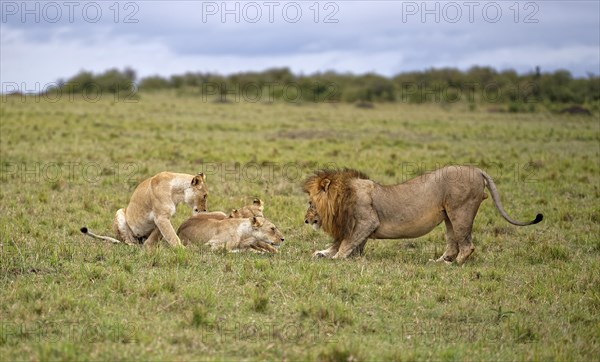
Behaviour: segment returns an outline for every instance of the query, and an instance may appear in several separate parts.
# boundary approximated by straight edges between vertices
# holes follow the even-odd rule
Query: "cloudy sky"
[[[221,74],[286,66],[297,74],[331,70],[357,73],[374,72],[385,75],[434,67],[457,67],[464,70],[476,64],[529,73],[537,64],[545,71],[568,69],[576,76],[600,73],[600,1],[356,1],[156,1],[1,1],[0,58],[0,76],[3,87],[9,83],[25,84],[25,92],[37,82],[43,84],[70,77],[82,70],[100,72],[113,67],[132,67],[142,76],[180,74],[187,71],[215,72]]]

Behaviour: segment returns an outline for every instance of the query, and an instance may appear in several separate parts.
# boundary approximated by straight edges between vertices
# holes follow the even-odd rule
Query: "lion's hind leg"
[[[471,232],[469,229],[469,232],[464,234],[464,237],[461,239],[459,239],[459,246],[460,250],[456,260],[459,265],[464,263],[474,251],[476,249],[472,243],[472,239]]]
[[[150,234],[146,240],[144,240],[143,245],[145,248],[149,249],[154,247],[160,239],[162,235],[159,230],[156,226]]]
[[[449,264],[453,262],[456,258],[459,253],[459,246],[458,241],[455,236],[453,226],[450,220],[446,214],[445,222],[446,232],[446,243],[447,241],[446,249],[442,256],[435,260],[437,262],[444,262]]]
[[[126,221],[125,214],[126,209],[122,208],[116,212],[115,217],[113,224],[113,230],[115,234],[117,239],[129,245],[133,245],[137,244],[136,240],[133,234]]]
[[[453,241],[458,247],[458,254],[455,261],[459,264],[463,264],[475,250],[474,246],[472,242],[472,236],[471,236],[473,224],[480,202],[481,201],[464,204],[460,209],[447,213],[452,227],[452,237]]]

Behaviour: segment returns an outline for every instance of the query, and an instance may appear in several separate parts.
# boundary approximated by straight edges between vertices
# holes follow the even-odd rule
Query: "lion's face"
[[[253,231],[253,236],[257,239],[270,245],[278,249],[283,242],[285,238],[281,232],[273,223],[266,219],[262,217],[251,217],[250,220],[252,225]]]
[[[348,169],[342,170],[323,170],[315,172],[315,174],[308,177],[303,184],[303,190],[307,193],[311,204],[315,211],[318,218],[316,225],[324,231],[332,236],[337,240],[341,240],[347,237],[352,232],[354,225],[353,210],[356,200],[356,193],[352,185],[355,180],[368,180],[368,176],[359,171]],[[311,219],[305,218],[310,223]],[[316,220],[313,217],[312,222]]]
[[[314,230],[318,230],[321,226],[321,221],[320,217],[317,212],[316,208],[313,203],[309,200],[309,205],[306,211],[304,221],[305,219],[305,223],[313,227]]]
[[[207,206],[208,188],[206,184],[206,176],[202,173],[200,173],[192,179],[191,186],[191,197],[188,198],[189,202],[188,203],[192,208],[193,216],[203,212],[207,212]]]

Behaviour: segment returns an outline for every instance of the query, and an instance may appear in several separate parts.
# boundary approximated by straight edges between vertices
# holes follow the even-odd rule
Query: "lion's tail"
[[[79,230],[84,234],[90,236],[90,237],[102,240],[111,242],[116,244],[119,243],[123,243],[119,240],[111,237],[105,236],[97,235],[91,232],[88,228],[84,226]]]
[[[496,207],[502,216],[510,223],[514,225],[521,226],[525,226],[540,223],[543,219],[543,214],[537,214],[534,220],[528,222],[524,222],[513,220],[505,211],[502,206],[500,199],[499,193],[497,189],[495,184],[490,176],[483,171],[481,169],[480,171],[486,182],[487,187],[491,194],[494,203]]]

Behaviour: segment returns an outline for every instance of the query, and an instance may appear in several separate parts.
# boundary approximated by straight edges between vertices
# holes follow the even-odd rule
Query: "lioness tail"
[[[487,187],[491,194],[494,203],[496,207],[502,216],[510,223],[514,225],[521,226],[536,224],[543,220],[543,216],[541,213],[536,216],[534,220],[528,222],[524,222],[513,220],[505,211],[502,207],[498,191],[495,184],[490,176],[483,171],[481,169],[480,171],[486,182]]]
[[[105,236],[97,235],[88,230],[88,228],[84,226],[79,230],[84,234],[90,236],[90,237],[99,239],[111,242],[116,244],[117,243],[121,243],[121,241],[117,239],[111,237]]]

